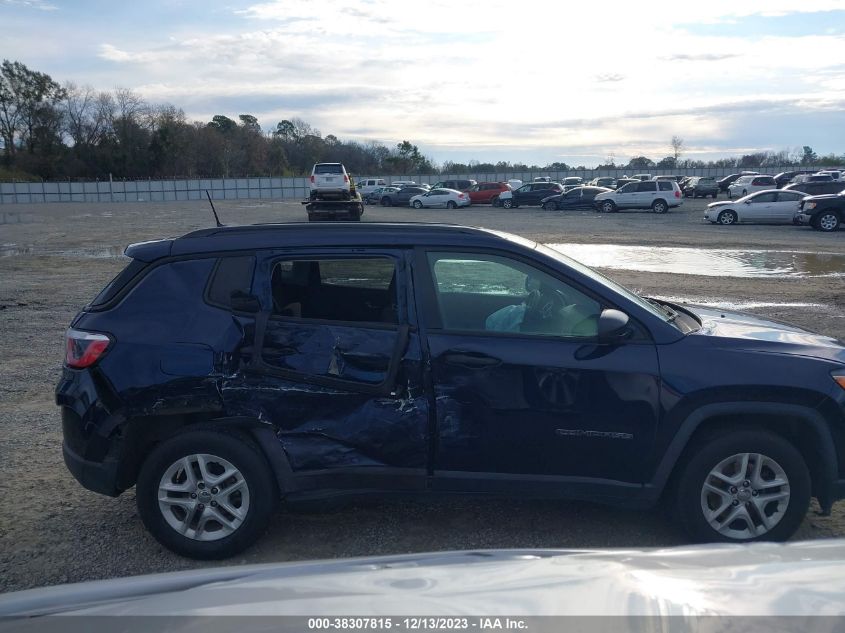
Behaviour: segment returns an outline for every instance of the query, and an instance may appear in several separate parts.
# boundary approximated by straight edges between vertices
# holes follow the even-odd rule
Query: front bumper
[[[809,224],[812,217],[811,215],[803,213],[797,213],[793,218],[793,224]]]

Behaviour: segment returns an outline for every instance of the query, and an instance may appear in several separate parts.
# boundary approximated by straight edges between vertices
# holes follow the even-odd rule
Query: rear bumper
[[[98,462],[86,460],[77,454],[63,442],[62,450],[66,466],[73,476],[82,486],[91,491],[110,496],[116,497],[122,492],[117,485],[118,462],[108,461]]]

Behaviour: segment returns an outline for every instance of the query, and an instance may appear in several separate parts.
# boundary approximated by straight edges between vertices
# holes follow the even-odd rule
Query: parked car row
[[[708,205],[704,213],[704,220],[716,224],[728,226],[740,223],[755,223],[808,225],[820,231],[831,232],[837,230],[845,221],[845,188],[835,194],[807,195],[806,192],[786,187],[782,189],[772,189],[755,192],[737,200],[714,202]]]

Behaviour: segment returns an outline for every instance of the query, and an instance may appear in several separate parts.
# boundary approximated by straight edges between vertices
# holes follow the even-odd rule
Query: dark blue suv
[[[62,412],[65,464],[84,487],[113,496],[135,485],[141,520],[162,544],[184,556],[222,558],[244,549],[264,531],[280,502],[364,492],[480,493],[574,498],[634,507],[666,506],[695,541],[786,540],[799,526],[814,495],[825,513],[845,490],[845,348],[834,339],[752,316],[645,299],[553,250],[511,235],[457,225],[347,223],[321,226],[291,224],[213,228],[126,248],[132,262],[74,319],[68,331],[66,365],[55,395]]]

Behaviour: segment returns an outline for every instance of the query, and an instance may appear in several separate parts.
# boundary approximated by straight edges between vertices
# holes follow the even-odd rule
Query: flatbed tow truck
[[[334,220],[344,220],[359,221],[364,210],[364,204],[360,195],[356,190],[354,182],[350,175],[348,179],[349,185],[348,191],[323,191],[319,189],[312,189],[308,199],[301,202],[305,207],[309,221]]]

